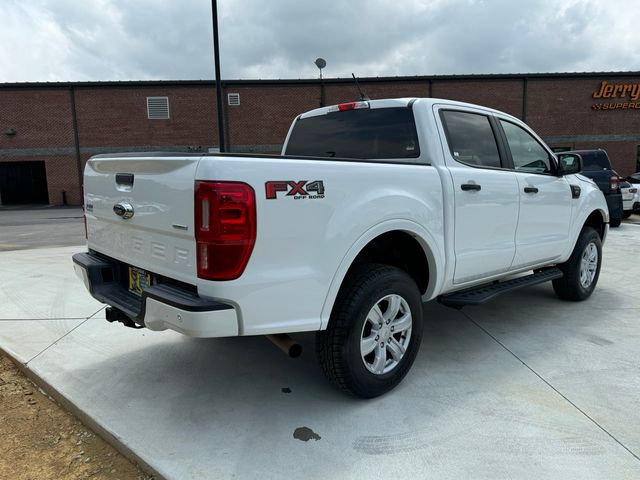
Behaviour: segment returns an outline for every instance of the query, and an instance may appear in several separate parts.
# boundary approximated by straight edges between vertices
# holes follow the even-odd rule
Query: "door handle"
[[[473,183],[468,183],[464,184],[461,184],[461,189],[464,191],[480,191],[481,189],[481,185]]]
[[[538,188],[534,187],[524,187],[524,192],[527,193],[538,193]]]

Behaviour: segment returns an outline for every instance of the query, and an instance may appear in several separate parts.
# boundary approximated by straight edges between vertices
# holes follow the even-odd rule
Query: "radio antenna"
[[[360,100],[365,101],[369,101],[370,99],[361,89],[359,85],[358,80],[354,74],[353,72],[352,75],[352,76],[355,82],[355,83],[360,95]]]

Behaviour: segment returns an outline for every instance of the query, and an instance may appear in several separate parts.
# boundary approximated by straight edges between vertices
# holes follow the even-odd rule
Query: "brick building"
[[[0,203],[81,204],[80,181],[84,163],[92,154],[123,151],[206,151],[218,145],[214,81],[132,81],[128,82],[92,82],[0,84]],[[602,148],[607,150],[617,171],[624,176],[640,169],[640,72],[608,72],[604,73],[441,76],[362,78],[359,84],[371,99],[409,96],[446,98],[481,104],[503,110],[527,122],[555,149]],[[299,113],[319,106],[323,88],[326,105],[353,100],[357,97],[356,87],[351,79],[325,79],[322,86],[318,80],[244,80],[223,82],[224,113],[228,150],[236,152],[278,152],[293,118]]]

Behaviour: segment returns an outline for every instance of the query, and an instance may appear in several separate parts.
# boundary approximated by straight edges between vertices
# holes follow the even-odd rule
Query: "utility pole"
[[[225,143],[224,120],[223,111],[222,90],[220,68],[218,28],[217,7],[217,0],[212,0],[212,16],[213,30],[214,52],[215,74],[217,106],[216,107],[217,112],[218,130],[219,146],[220,152],[226,152]]]

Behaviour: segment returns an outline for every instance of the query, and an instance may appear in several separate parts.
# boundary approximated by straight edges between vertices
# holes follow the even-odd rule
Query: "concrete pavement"
[[[640,478],[640,324],[640,282],[636,281],[640,255],[640,226],[625,224],[609,233],[599,285],[591,299],[580,304],[558,301],[549,285],[542,285],[498,298],[487,305],[455,311],[432,302],[425,306],[425,336],[416,362],[401,386],[383,397],[365,402],[338,393],[324,380],[313,354],[313,334],[298,335],[305,351],[300,359],[290,360],[263,338],[192,339],[170,332],[134,330],[106,323],[101,305],[93,300],[73,273],[70,256],[82,246],[0,253],[0,345],[112,440],[165,479],[230,478],[428,478],[445,479],[546,478],[581,479]]]

